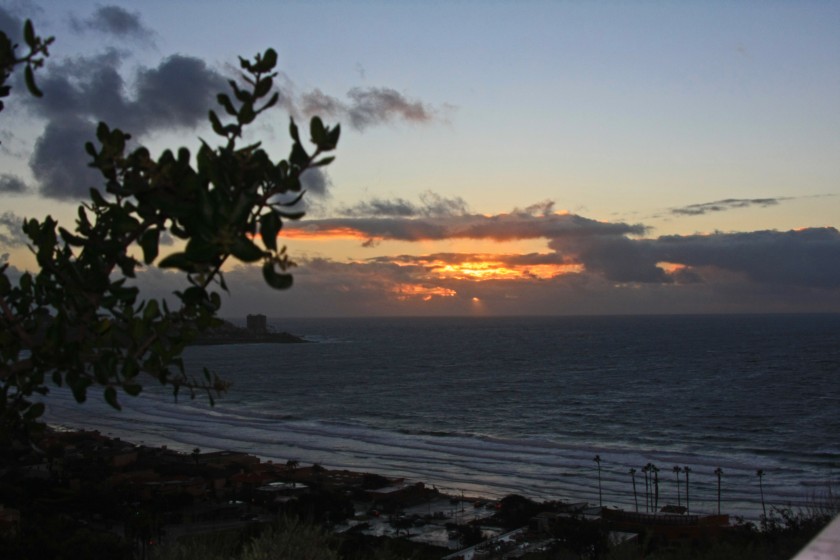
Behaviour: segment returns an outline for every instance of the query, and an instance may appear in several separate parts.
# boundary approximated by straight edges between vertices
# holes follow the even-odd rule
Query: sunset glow
[[[435,297],[450,297],[455,296],[457,292],[454,290],[437,286],[429,286],[414,284],[399,284],[391,290],[396,296],[396,300],[405,301],[415,299],[419,299],[423,301],[429,301]]]
[[[437,263],[431,268],[431,272],[442,278],[482,280],[512,280],[525,278],[532,279],[548,279],[567,274],[579,273],[583,271],[583,266],[579,264],[544,264],[520,266],[514,265],[507,265],[499,261],[469,261],[458,264],[451,264]]]
[[[279,101],[244,131],[236,146],[259,143],[273,163],[289,159],[289,118],[297,124],[304,150],[312,155],[310,120],[316,115],[328,126],[342,125],[334,162],[303,172],[299,189],[270,200],[290,203],[276,242],[293,264],[294,289],[280,293],[265,285],[261,259],[246,263],[232,256],[222,266],[231,291],[223,293],[223,316],[257,312],[272,316],[612,314],[738,312],[823,312],[840,310],[840,169],[837,165],[840,85],[838,2],[782,2],[768,10],[761,2],[636,4],[555,2],[425,3],[216,3],[210,19],[201,3],[29,0],[0,5],[0,18],[21,46],[24,20],[31,19],[41,34],[56,37],[55,47],[36,74],[44,98],[31,98],[17,85],[4,112],[0,183],[0,262],[13,280],[39,268],[21,223],[48,214],[70,230],[91,188],[106,188],[82,149],[103,122],[132,134],[132,149],[143,145],[152,154],[226,144],[206,120],[210,109],[229,122],[217,99],[238,76],[236,60],[273,47],[279,58],[273,85]],[[137,276],[136,285],[150,297],[167,298],[184,288],[185,278],[157,266],[164,257],[184,250],[185,240],[161,233],[158,257]],[[265,249],[258,227],[251,240]],[[177,22],[196,20],[203,24],[186,28]]]
[[[313,231],[303,227],[296,228],[288,227],[280,233],[280,237],[291,239],[316,240],[349,239],[368,240],[370,237],[356,229],[348,227],[340,227],[324,230]]]
[[[685,270],[689,267],[683,264],[670,262],[665,262],[663,261],[656,263],[656,266],[660,268],[668,274],[671,274]]]

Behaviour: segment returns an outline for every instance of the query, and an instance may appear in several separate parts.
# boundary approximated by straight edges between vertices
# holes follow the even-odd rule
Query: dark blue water
[[[537,498],[598,502],[596,453],[600,456],[604,503],[633,508],[631,470],[652,462],[660,468],[660,504],[677,502],[676,466],[689,466],[692,510],[717,510],[715,468],[722,468],[723,510],[755,518],[761,510],[756,469],[764,469],[764,496],[770,504],[802,506],[823,497],[840,478],[840,315],[801,316],[755,316],[288,320],[272,322],[276,328],[302,335],[317,343],[297,345],[239,345],[191,348],[187,356],[190,367],[208,365],[234,386],[212,409],[202,400],[176,403],[153,389],[141,399],[124,399],[125,409],[121,414],[90,402],[78,410],[65,395],[55,395],[51,420],[81,427],[95,427],[134,440],[207,449],[241,449],[277,460],[370,470],[426,481],[449,490],[500,496],[513,491]],[[685,477],[680,474],[680,499],[684,501]]]

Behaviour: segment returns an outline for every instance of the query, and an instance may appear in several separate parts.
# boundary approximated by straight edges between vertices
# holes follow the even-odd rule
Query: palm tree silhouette
[[[597,463],[598,479],[599,501],[599,506],[603,507],[602,496],[601,473],[601,468],[600,466],[601,460],[600,456],[596,454],[593,460]]]
[[[654,465],[652,465],[653,478],[654,494],[654,506],[653,508],[654,512],[658,509],[659,493],[659,486],[658,473],[660,469]]]
[[[690,513],[689,490],[689,474],[691,470],[689,466],[683,466],[683,472],[685,473],[686,483],[685,481],[686,495],[686,513]]]
[[[649,478],[649,474],[651,470],[652,464],[648,462],[642,469],[645,479],[645,498],[646,512],[650,512],[650,494],[649,487],[650,489]]]
[[[765,525],[767,520],[765,503],[763,491],[763,487],[762,480],[765,473],[764,473],[763,469],[759,469],[755,472],[759,480],[760,493],[763,513],[762,524]]]
[[[634,496],[635,508],[636,513],[639,511],[636,484],[635,478],[636,468],[629,468],[629,472],[631,476]]]
[[[675,473],[677,485],[678,507],[681,506],[680,480],[680,474],[682,470],[680,466],[674,466],[672,470]]]
[[[717,494],[718,516],[721,512],[721,478],[723,474],[723,471],[719,466],[714,472],[717,478]]]

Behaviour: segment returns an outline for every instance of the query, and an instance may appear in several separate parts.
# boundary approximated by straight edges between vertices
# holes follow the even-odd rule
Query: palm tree
[[[760,493],[763,513],[762,524],[766,524],[767,519],[765,503],[763,491],[763,487],[762,480],[765,473],[764,473],[763,469],[757,469],[756,474],[759,480]]]
[[[654,492],[654,505],[653,510],[655,513],[658,509],[659,493],[659,486],[658,473],[660,469],[654,465],[652,465],[653,478]]]
[[[602,495],[601,474],[601,470],[600,466],[601,460],[600,456],[596,454],[593,460],[597,463],[598,479],[599,501],[599,506],[603,508]]]
[[[630,467],[629,472],[631,476],[634,496],[635,508],[636,513],[639,511],[638,504],[637,492],[635,478],[636,469]]]
[[[690,513],[689,490],[689,474],[691,470],[689,466],[683,466],[683,472],[685,473],[686,483],[685,481],[686,491],[686,513]]]
[[[675,473],[677,485],[678,507],[681,506],[680,480],[680,474],[682,470],[680,466],[674,466],[672,470]]]
[[[719,466],[714,472],[717,478],[717,494],[718,516],[721,512],[721,478],[723,474],[723,471]]]
[[[649,480],[651,469],[653,465],[649,463],[642,468],[642,470],[645,476],[645,492],[646,512],[650,511],[651,500],[650,493],[650,480]]]

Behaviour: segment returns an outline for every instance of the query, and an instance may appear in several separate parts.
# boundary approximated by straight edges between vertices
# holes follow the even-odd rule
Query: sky
[[[45,97],[33,100],[17,81],[0,119],[0,253],[12,276],[36,266],[18,226],[23,218],[51,215],[67,228],[91,186],[102,186],[83,149],[99,120],[127,131],[154,154],[184,145],[195,152],[202,139],[213,140],[206,113],[238,72],[238,56],[250,57],[271,47],[279,53],[277,85],[282,100],[251,132],[277,160],[288,156],[288,117],[304,122],[314,114],[343,128],[334,164],[306,177],[305,218],[285,225],[280,237],[296,265],[292,290],[278,292],[264,286],[259,268],[233,262],[224,271],[231,291],[223,296],[223,317],[261,312],[271,317],[582,314],[840,312],[840,3],[823,1],[760,2],[384,1],[306,2],[222,1],[69,2],[0,0],[0,28],[19,40],[23,19],[32,18],[39,35],[56,37],[47,64],[36,76]],[[150,297],[160,297],[184,286],[183,278],[151,266],[138,279]]]

